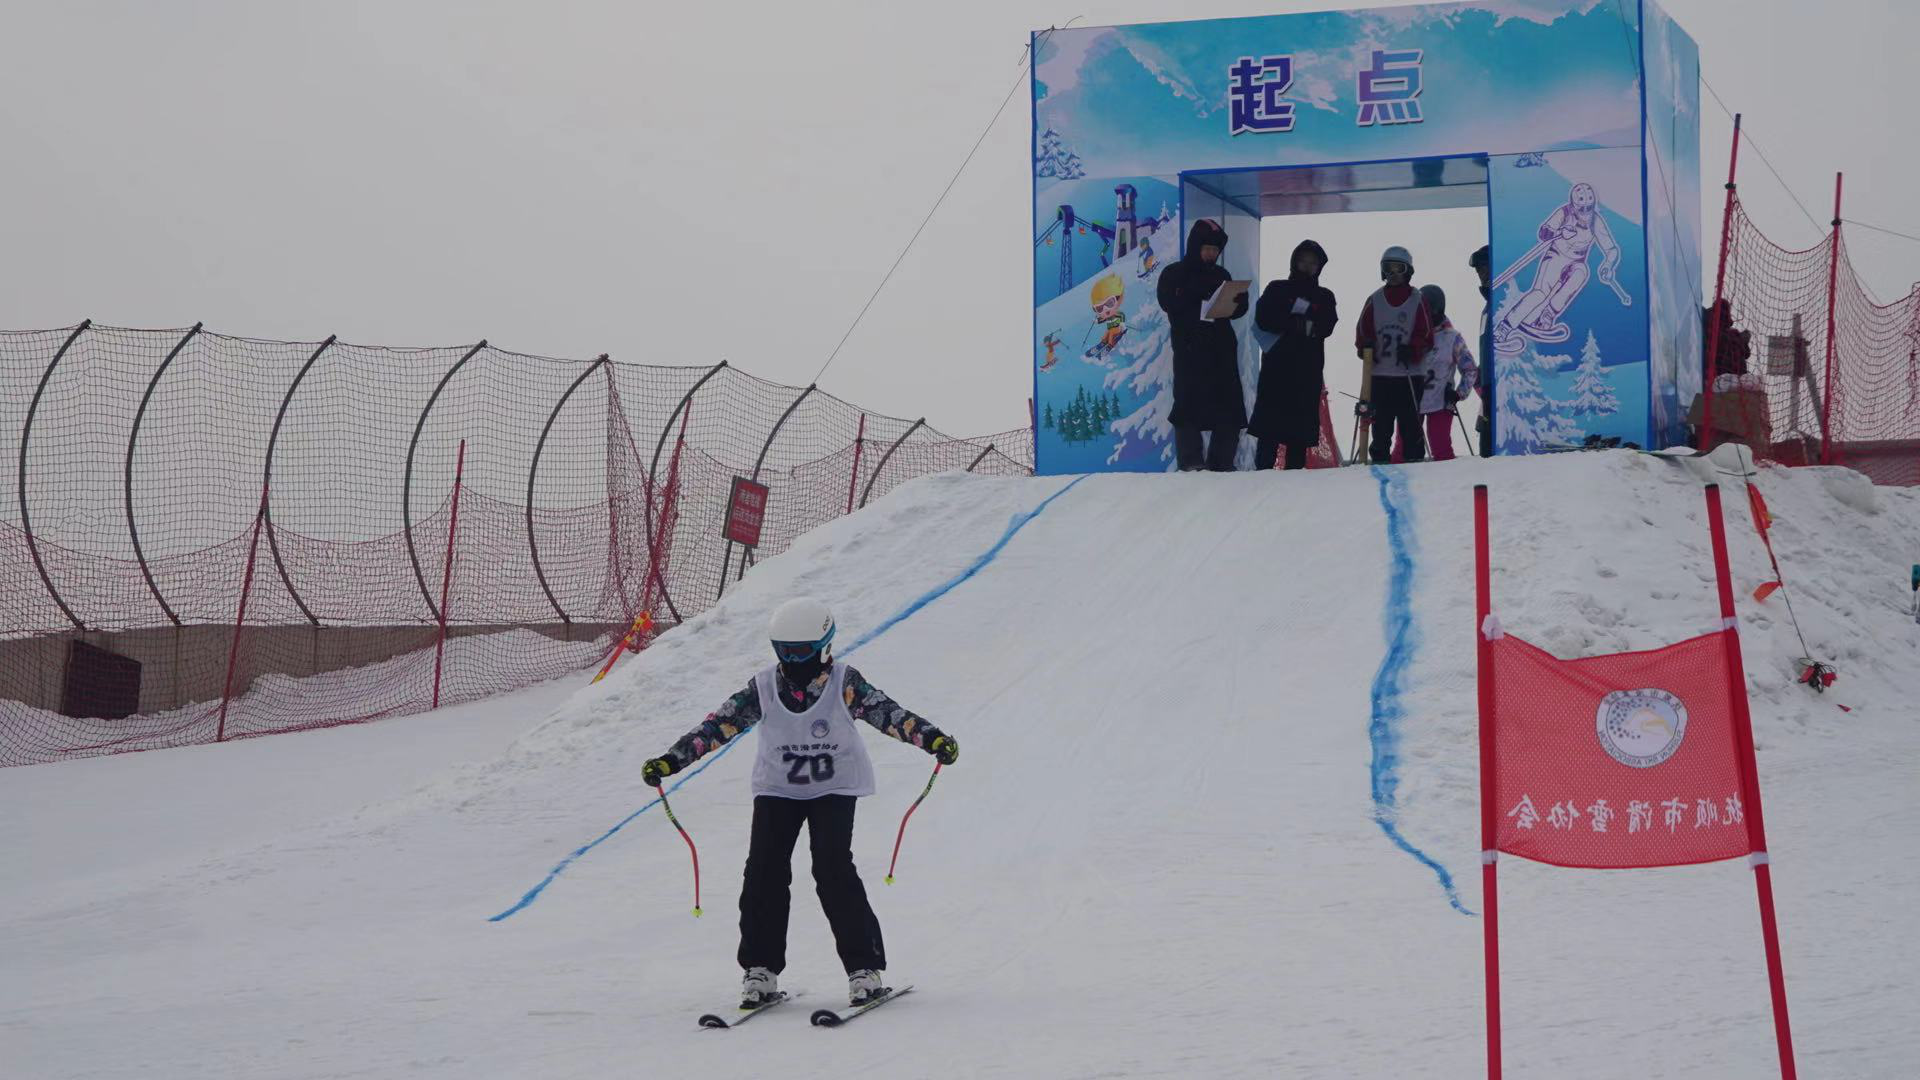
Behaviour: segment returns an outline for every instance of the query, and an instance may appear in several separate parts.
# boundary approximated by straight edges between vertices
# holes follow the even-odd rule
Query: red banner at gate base
[[[1517,638],[1505,635],[1493,642],[1497,849],[1541,862],[1570,867],[1615,868],[1681,865],[1739,857],[1751,851],[1729,692],[1724,630],[1652,651],[1563,660]]]
[[[758,547],[769,490],[766,486],[741,477],[734,477],[727,513],[722,532],[723,538],[750,548]]]

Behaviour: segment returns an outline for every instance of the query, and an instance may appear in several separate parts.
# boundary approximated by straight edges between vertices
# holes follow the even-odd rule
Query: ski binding
[[[798,992],[777,991],[775,997],[757,1006],[733,1010],[730,1019],[720,1014],[710,1013],[700,1016],[698,1020],[699,1025],[704,1028],[726,1028],[735,1027],[760,1014],[778,1006],[798,996]]]
[[[859,1006],[850,1008],[842,1012],[822,1008],[814,1011],[811,1016],[811,1022],[814,1026],[837,1027],[859,1016],[908,993],[913,989],[912,984],[895,989],[890,989]]]

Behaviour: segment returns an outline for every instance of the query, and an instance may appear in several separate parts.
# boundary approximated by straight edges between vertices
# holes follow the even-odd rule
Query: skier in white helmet
[[[854,669],[831,658],[836,623],[826,605],[812,598],[795,598],[779,606],[770,620],[770,638],[777,660],[661,755],[644,763],[642,779],[652,787],[755,726],[760,730],[758,756],[752,772],[753,818],[741,896],[739,963],[744,970],[742,1008],[753,1008],[777,997],[777,978],[784,968],[790,899],[791,855],[802,824],[807,825],[816,889],[849,979],[849,1000],[856,1007],[888,992],[882,983],[886,962],[881,931],[851,857],[851,844],[856,798],[874,793],[874,771],[856,723],[863,722],[891,737],[923,749],[947,766],[957,759],[957,741],[871,685]]]

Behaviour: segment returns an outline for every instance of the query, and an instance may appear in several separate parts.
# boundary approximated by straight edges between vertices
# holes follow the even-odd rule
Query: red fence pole
[[[1489,1080],[1499,1080],[1502,1074],[1500,1012],[1497,893],[1497,811],[1494,798],[1497,759],[1493,715],[1493,657],[1488,631],[1490,617],[1490,565],[1487,485],[1475,485],[1474,494],[1477,682],[1478,686],[1483,899],[1483,922],[1486,1012],[1487,1062]]]
[[[440,701],[444,652],[448,619],[448,604],[454,559],[458,513],[464,466],[464,455],[466,440],[462,439],[459,445],[451,502],[449,528],[440,604],[432,700],[432,708],[437,709]]]
[[[1702,403],[1702,425],[1698,450],[1703,454],[1710,450],[1713,430],[1712,393],[1717,372],[1718,350],[1722,322],[1721,307],[1724,297],[1724,284],[1729,251],[1731,223],[1736,197],[1736,179],[1737,159],[1741,128],[1741,114],[1735,114],[1723,216],[1723,224],[1713,305],[1710,314]]]
[[[1841,201],[1843,174],[1836,173],[1835,195],[1831,242],[1826,355],[1826,383],[1824,392],[1821,464],[1831,464],[1831,436],[1832,428],[1831,407],[1833,399],[1836,325],[1837,269],[1841,238]]]
[[[863,412],[860,417],[858,433],[856,437],[855,451],[850,479],[845,514],[852,513],[864,440],[865,416]]]
[[[1728,667],[1729,695],[1737,752],[1740,761],[1742,794],[1751,853],[1748,859],[1755,875],[1782,1080],[1794,1080],[1796,1075],[1790,1032],[1783,965],[1781,958],[1752,731],[1728,560],[1728,551],[1718,484],[1710,484],[1705,489]]]
[[[266,511],[267,501],[267,487],[263,484],[261,503],[256,515],[230,649],[216,734],[216,742],[224,742],[224,733],[237,665],[237,654],[252,581],[254,577],[259,538]]]

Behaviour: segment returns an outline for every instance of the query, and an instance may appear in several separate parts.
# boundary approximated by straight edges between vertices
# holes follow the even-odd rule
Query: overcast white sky
[[[416,345],[488,340],[524,352],[680,364],[729,360],[761,376],[802,385],[813,375],[1016,78],[1029,31],[1081,15],[1092,24],[1257,14],[1339,6],[1286,0],[1122,0],[808,3],[94,2],[0,3],[0,328],[39,328],[78,322],[209,328],[242,335]],[[1701,42],[1704,72],[1825,227],[1835,168],[1847,171],[1847,215],[1920,235],[1909,47],[1920,38],[1920,4],[1862,0],[1667,0],[1668,11]],[[1024,84],[977,158],[821,385],[846,399],[962,434],[1023,425],[1030,377],[1029,119]],[[1849,244],[1866,281],[1889,299],[1920,277],[1920,244],[1855,230]],[[1743,156],[1742,197],[1773,238],[1801,247],[1820,237],[1755,158]],[[1705,248],[1715,246],[1729,123],[1709,99],[1704,103]],[[1377,242],[1320,234],[1338,263],[1372,262]]]

